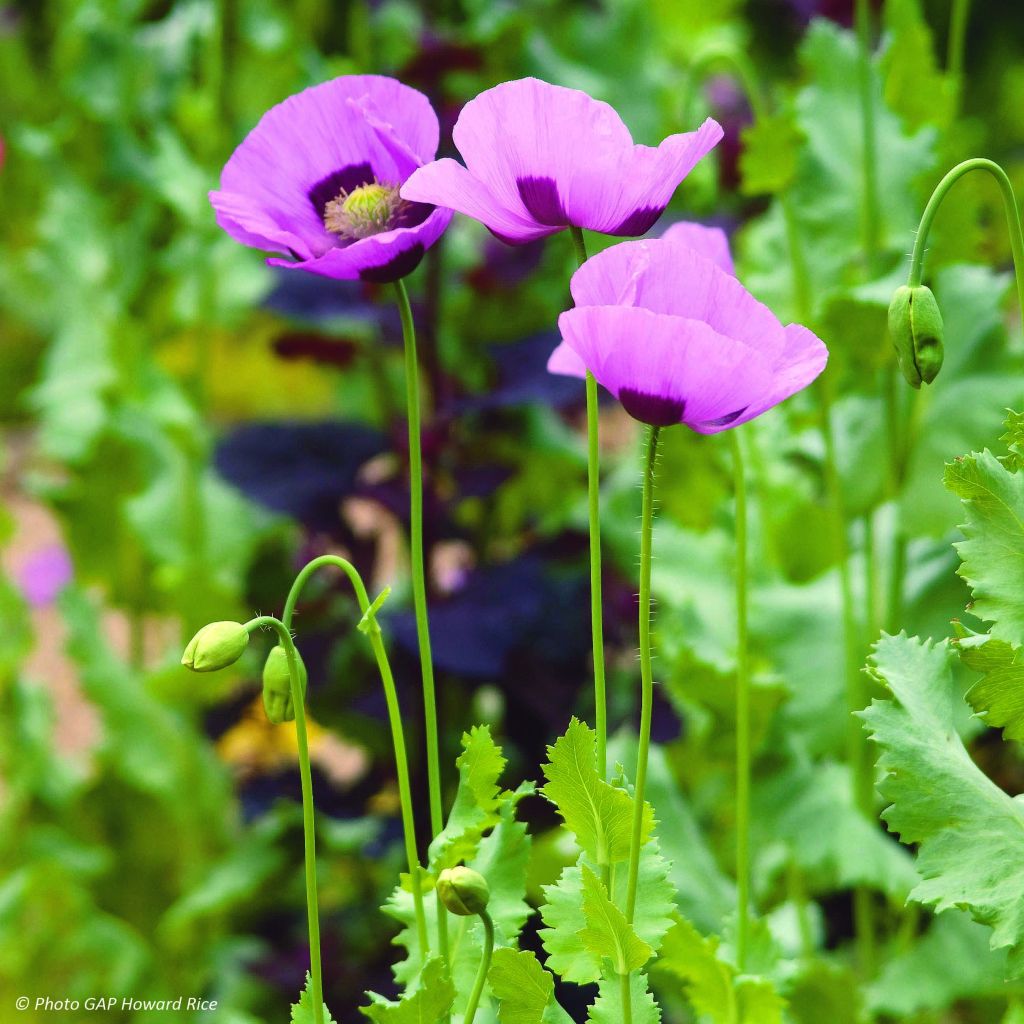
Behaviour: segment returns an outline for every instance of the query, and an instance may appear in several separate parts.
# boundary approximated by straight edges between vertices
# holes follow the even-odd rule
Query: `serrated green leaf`
[[[414,989],[396,1003],[374,993],[368,993],[372,1004],[360,1008],[361,1012],[376,1024],[441,1024],[451,1012],[455,991],[451,980],[446,976],[440,958],[433,958],[426,963]]]
[[[786,1003],[768,979],[739,975],[735,968],[718,956],[719,942],[715,937],[704,938],[684,919],[678,917],[675,925],[665,938],[656,969],[668,973],[683,983],[686,996],[695,1011],[711,1024],[782,1024]]]
[[[741,135],[743,147],[739,160],[741,179],[740,191],[746,195],[774,194],[784,191],[790,184],[796,174],[798,154],[803,138],[791,114],[779,113],[760,117],[742,130]]]
[[[467,860],[471,857],[482,833],[497,821],[499,788],[498,781],[507,763],[500,748],[494,743],[488,726],[482,725],[474,727],[462,736],[463,751],[455,762],[459,773],[459,784],[453,804],[444,828],[431,844],[429,854],[429,869],[436,875],[443,869]]]
[[[967,691],[965,698],[989,726],[1003,728],[1005,738],[1024,741],[1024,651],[1006,642],[987,635],[966,637],[953,643],[963,665],[983,676]]]
[[[971,588],[974,598],[972,613],[992,624],[991,635],[1015,645],[1024,643],[1024,589],[1020,585],[1024,567],[1024,475],[1012,473],[987,449],[947,464],[944,479],[947,488],[962,500],[967,518],[961,529],[966,539],[955,545],[962,561],[959,573]]]
[[[578,933],[588,925],[583,909],[583,867],[597,867],[581,859],[579,864],[564,868],[556,884],[544,887],[545,904],[541,908],[541,916],[545,926],[540,935],[548,956],[547,966],[565,980],[581,984],[595,982],[601,975],[600,958],[584,945]],[[660,854],[657,840],[653,840],[641,849],[636,903],[633,927],[638,936],[656,952],[673,922],[675,890],[669,878],[671,866]],[[620,866],[613,874],[613,889],[617,906],[625,906],[628,872]]]
[[[554,997],[554,978],[540,964],[532,951],[516,951],[509,948],[495,950],[488,976],[492,994],[499,1002],[498,1017],[501,1024],[571,1024],[571,1019]]]
[[[623,995],[621,978],[601,979],[597,999],[590,1008],[588,1016],[588,1024],[620,1024],[627,1019],[623,1004]],[[649,990],[647,975],[642,973],[633,973],[629,978],[630,1018],[633,1024],[661,1024],[661,1011]]]
[[[587,924],[578,934],[585,947],[597,957],[610,960],[616,974],[623,975],[639,969],[654,955],[652,948],[639,938],[621,910],[612,903],[602,882],[590,868],[583,866],[582,871],[583,913]]]
[[[609,784],[599,777],[596,767],[596,734],[586,725],[573,717],[565,735],[548,748],[549,763],[542,767],[548,781],[541,791],[557,808],[567,828],[574,834],[581,849],[599,865],[612,864],[628,859],[632,832],[633,800],[625,791]],[[642,829],[641,844],[647,841],[653,828],[653,810],[645,804]]]
[[[300,996],[298,1003],[292,1004],[291,1011],[291,1024],[316,1024],[312,991],[312,980],[310,975],[307,971],[306,985]],[[325,1003],[323,1009],[323,1024],[334,1024],[333,1019]]]
[[[941,911],[953,907],[968,908],[975,920],[992,927],[992,948],[1010,947],[1010,969],[1014,976],[1024,972],[1024,807],[992,783],[972,760],[955,729],[955,713],[961,699],[953,683],[948,646],[901,635],[884,637],[874,646],[868,669],[893,695],[892,700],[877,700],[860,714],[880,752],[878,764],[886,775],[878,787],[890,804],[882,816],[904,843],[918,844],[916,866],[923,880],[911,893],[911,898]]]

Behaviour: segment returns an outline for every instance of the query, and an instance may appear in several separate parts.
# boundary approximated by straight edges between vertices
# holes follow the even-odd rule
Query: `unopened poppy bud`
[[[459,866],[442,871],[437,881],[437,893],[448,911],[459,916],[469,916],[483,913],[488,905],[490,892],[486,879],[479,873],[465,866]]]
[[[295,719],[295,709],[292,695],[287,653],[283,646],[277,645],[270,651],[263,669],[263,704],[268,720],[275,725]],[[301,694],[305,697],[307,682],[307,671],[301,658],[296,650],[295,655]]]
[[[934,295],[927,286],[919,285],[914,287],[904,286],[897,289],[889,306],[888,319],[889,329],[897,354],[900,369],[911,387],[920,388],[922,383],[932,383],[943,364],[943,321]]]
[[[192,639],[187,646],[181,660],[182,664],[193,671],[200,672],[210,672],[224,668],[236,662],[246,649],[249,639],[249,633],[242,624],[232,621],[219,621],[204,626]]]

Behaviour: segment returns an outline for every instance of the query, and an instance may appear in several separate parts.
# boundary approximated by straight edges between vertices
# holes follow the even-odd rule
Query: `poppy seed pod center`
[[[395,226],[403,205],[398,187],[373,181],[349,191],[342,189],[335,198],[326,203],[324,210],[324,224],[328,231],[346,240],[363,239],[386,231]]]

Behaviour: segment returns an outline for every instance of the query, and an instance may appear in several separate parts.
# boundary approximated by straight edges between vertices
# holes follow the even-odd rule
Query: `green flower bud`
[[[219,621],[204,626],[193,638],[187,646],[181,660],[182,665],[196,672],[210,672],[224,668],[236,662],[246,649],[250,635],[241,623],[230,621]]]
[[[437,893],[448,911],[456,915],[467,916],[479,914],[485,911],[490,898],[490,891],[486,879],[479,873],[465,866],[459,866],[442,871],[437,881]]]
[[[915,287],[903,286],[897,289],[889,306],[888,319],[889,330],[896,350],[901,371],[910,385],[916,389],[923,383],[932,383],[943,364],[943,322],[935,297],[928,287],[920,285]]]
[[[294,720],[295,710],[292,696],[287,654],[284,647],[277,645],[270,652],[263,668],[263,704],[268,720],[275,725]],[[296,650],[296,657],[301,694],[305,697],[308,676],[304,663]]]

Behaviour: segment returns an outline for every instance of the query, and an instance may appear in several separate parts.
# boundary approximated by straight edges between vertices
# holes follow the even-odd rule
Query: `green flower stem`
[[[620,974],[620,998],[622,1006],[622,1024],[632,1024],[631,987],[630,981],[631,977],[629,973]]]
[[[934,190],[926,206],[920,222],[912,254],[908,282],[909,287],[919,286],[922,282],[924,258],[929,234],[938,209],[952,187],[961,177],[974,170],[985,170],[995,178],[1002,195],[1012,250],[1019,305],[1024,318],[1024,236],[1019,209],[1009,177],[999,164],[986,158],[972,158],[959,163],[944,176]]]
[[[637,764],[635,778],[634,809],[627,881],[626,917],[629,922],[633,922],[636,906],[645,788],[649,751],[653,700],[653,677],[650,633],[651,619],[651,572],[656,465],[660,428],[651,425],[648,429],[642,496],[639,597],[639,625],[641,684],[641,715]]]
[[[952,80],[955,91],[955,102],[954,113],[958,111],[962,94],[964,60],[966,33],[970,10],[970,0],[953,0],[950,19],[947,55],[947,71]]]
[[[435,688],[427,608],[423,542],[423,497],[419,378],[415,329],[408,295],[403,282],[395,281],[395,292],[401,318],[404,344],[410,476],[410,544],[413,594],[423,691],[431,832],[432,838],[437,836],[443,828],[438,731]],[[440,954],[447,967],[448,961],[447,911],[438,898],[438,942]]]
[[[767,114],[767,104],[753,63],[741,52],[730,47],[716,46],[709,46],[696,55],[688,70],[690,88],[687,92],[683,113],[683,121],[689,121],[691,114],[692,101],[698,84],[705,79],[714,66],[724,66],[734,75],[747,99],[755,121],[759,120]]]
[[[302,796],[306,898],[310,952],[314,1024],[323,1024],[323,991],[316,867],[314,807],[304,701],[299,677],[297,655],[290,631],[282,621],[270,616],[259,616],[246,623],[245,628],[250,634],[258,628],[267,627],[273,629],[286,653],[295,718]]]
[[[463,1019],[463,1024],[473,1024],[487,978],[490,966],[494,944],[494,929],[493,922],[487,911],[483,910],[479,915],[484,927],[484,950],[473,987],[468,1001]]]
[[[385,695],[393,743],[407,862],[411,880],[418,936],[424,960],[429,952],[429,946],[421,880],[421,869],[416,848],[414,815],[407,755],[400,707],[393,676],[379,627],[376,621],[364,583],[357,569],[346,559],[333,555],[323,555],[312,560],[299,572],[288,595],[282,617],[283,624],[290,637],[292,621],[299,596],[310,577],[320,569],[328,566],[342,570],[347,576],[354,590],[379,671]]]
[[[870,0],[856,0],[855,13],[855,26],[859,44],[858,79],[862,121],[862,180],[863,190],[861,220],[863,249],[869,272],[874,271],[880,246],[880,229],[878,181],[876,116],[872,77],[872,18]]]
[[[599,437],[599,405],[597,383],[592,373],[586,370],[586,396],[588,455],[588,506],[592,643],[593,655],[597,767],[600,777],[607,778],[607,707],[603,628],[602,563],[600,524],[600,460]],[[582,230],[573,226],[570,230],[579,266],[588,259]]]
[[[752,753],[749,664],[748,657],[747,519],[746,481],[742,447],[737,430],[730,430],[735,494],[737,647],[736,690],[736,831],[737,929],[737,966],[741,972],[745,971],[750,927],[750,798]]]

